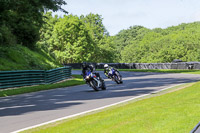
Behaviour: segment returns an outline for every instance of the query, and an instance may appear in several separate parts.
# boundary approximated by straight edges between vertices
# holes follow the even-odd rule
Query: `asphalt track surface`
[[[158,73],[132,72],[121,72],[123,79],[124,83],[119,85],[109,79],[106,79],[101,71],[100,75],[105,78],[105,81],[108,90],[96,92],[91,88],[87,85],[82,85],[71,87],[62,88],[51,90],[37,92],[15,96],[12,96],[4,98],[0,98],[0,133],[7,133],[12,132],[29,127],[50,121],[60,118],[64,117],[69,116],[83,112],[106,106],[122,101],[136,97],[146,94],[150,94],[156,91],[166,88],[185,83],[194,82],[200,80],[200,75],[190,74],[180,74]],[[80,71],[73,71],[72,74],[80,74]]]

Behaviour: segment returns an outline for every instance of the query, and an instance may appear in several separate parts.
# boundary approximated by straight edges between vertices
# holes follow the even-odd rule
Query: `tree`
[[[95,54],[92,61],[95,62],[102,62],[102,61],[106,62],[111,61],[110,58],[114,57],[114,55],[111,55],[112,51],[105,50],[108,49],[112,49],[110,45],[111,45],[111,42],[108,41],[111,39],[108,39],[109,34],[104,25],[103,24],[103,20],[102,16],[98,14],[93,14],[91,13],[85,16],[81,15],[80,18],[85,23],[87,28],[90,32],[92,36],[93,42],[94,42],[95,48],[94,50]],[[109,58],[104,56],[106,55],[108,55],[109,53]],[[106,58],[102,58],[104,57]],[[106,60],[107,58],[108,60]]]
[[[51,45],[51,50],[54,54],[57,60],[58,59],[60,63],[76,63],[84,61],[88,61],[92,60],[94,53],[94,44],[91,35],[89,31],[86,27],[82,20],[79,19],[79,17],[71,15],[68,15],[58,21],[54,27]]]
[[[45,12],[43,19],[44,23],[39,32],[40,34],[40,40],[36,43],[38,48],[42,49],[46,52],[51,55],[52,53],[52,51],[50,51],[52,48],[50,44],[51,44],[53,37],[52,39],[54,27],[59,20],[60,19],[62,19],[57,17],[59,16],[55,15],[53,18],[52,13],[53,12],[47,12],[46,14]]]
[[[132,63],[130,62],[147,63],[156,63],[167,62],[171,62],[175,59],[180,59],[184,61],[199,61],[200,59],[200,53],[199,55],[200,47],[199,41],[200,39],[200,23],[198,22],[193,22],[195,23],[183,24],[177,26],[173,26],[166,29],[157,28],[149,31],[142,35],[139,40],[137,38],[137,41],[132,41],[126,46],[124,48],[121,52],[122,62],[127,62]],[[138,38],[138,35],[135,37]]]
[[[86,61],[93,62],[112,62],[115,60],[115,56],[116,50],[112,37],[108,36],[108,34],[105,28],[102,23],[102,19],[100,15],[96,14],[96,15],[92,14],[88,15],[84,18],[84,16],[79,17],[71,15],[65,16],[62,18],[58,18],[57,16],[53,17],[52,16],[51,12],[46,12],[44,19],[45,23],[40,30],[40,39],[37,43],[38,47],[43,49],[52,55],[62,63],[74,63]]]
[[[1,42],[1,45],[5,45],[10,44],[8,43],[6,35],[15,36],[16,40],[17,43],[25,45],[29,47],[33,48],[35,43],[39,38],[39,30],[41,27],[43,23],[42,19],[43,17],[43,13],[48,10],[52,10],[55,11],[60,10],[64,12],[66,12],[65,10],[61,8],[61,5],[65,5],[67,3],[63,0],[18,0],[14,1],[10,0],[1,0],[0,3],[0,31],[4,33],[9,33],[7,34],[1,34],[0,38]],[[3,43],[4,39],[7,43]]]

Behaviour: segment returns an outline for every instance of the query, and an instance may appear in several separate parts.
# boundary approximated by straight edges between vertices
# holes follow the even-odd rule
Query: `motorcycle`
[[[91,71],[87,71],[86,74],[86,75],[85,79],[87,84],[89,84],[90,88],[91,87],[96,91],[98,91],[102,89],[102,90],[106,90],[106,88],[104,80],[100,77],[99,73],[92,73]]]
[[[122,78],[122,77],[119,72],[115,70],[112,68],[111,69],[108,74],[108,76],[112,78],[112,80],[116,82],[118,84],[119,84],[123,83]]]

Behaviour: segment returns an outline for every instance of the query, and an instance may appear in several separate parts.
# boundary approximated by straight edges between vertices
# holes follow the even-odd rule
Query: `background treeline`
[[[177,26],[173,26],[165,29],[157,28],[153,29],[149,29],[142,26],[133,26],[125,30],[121,30],[117,35],[113,36],[109,36],[108,32],[102,23],[103,19],[100,15],[91,13],[85,16],[68,15],[58,19],[58,16],[52,17],[52,15],[49,11],[49,13],[45,14],[45,18],[46,24],[41,28],[40,33],[40,40],[37,44],[40,48],[44,49],[57,60],[61,63],[79,63],[85,61],[98,63],[102,62],[107,63],[105,62],[138,63],[162,63],[171,62],[175,59],[179,59],[183,61],[200,61],[200,23],[198,22],[190,23],[186,24],[184,23]]]
[[[187,24],[184,23],[177,26],[173,26],[165,29],[157,28],[153,29],[149,29],[142,26],[132,26],[127,29],[122,30],[117,34],[111,37],[103,24],[103,17],[98,14],[91,14],[78,16],[70,14],[67,14],[61,17],[53,16],[49,10],[57,11],[60,10],[66,13],[68,12],[61,8],[61,6],[66,4],[64,0],[19,0],[15,1],[11,0],[0,0],[0,70],[29,69],[48,69],[60,66],[67,63],[93,62],[100,63],[110,63],[114,62],[129,63],[157,63],[170,62],[176,59],[180,59],[184,61],[200,61],[200,22],[189,23]]]
[[[119,59],[120,62],[135,63],[135,62],[140,63],[160,63],[171,62],[175,59],[180,59],[183,61],[188,61],[186,62],[195,61],[200,61],[200,22],[193,22],[195,23],[190,23],[186,24],[184,23],[177,26],[173,26],[165,29],[157,28],[151,30],[141,26],[136,26],[128,28],[130,29],[120,31],[115,37],[115,44],[118,46],[121,57]]]
[[[37,47],[43,49],[52,56],[58,61],[62,64],[69,63],[79,63],[84,61],[89,62],[111,62],[115,61],[116,52],[116,46],[113,41],[113,38],[109,36],[109,34],[104,26],[102,22],[103,18],[100,15],[91,13],[85,16],[81,16],[79,17],[75,15],[65,15],[62,17],[55,16],[53,17],[51,12],[47,12],[44,16],[45,23],[40,31],[40,39],[37,43]]]

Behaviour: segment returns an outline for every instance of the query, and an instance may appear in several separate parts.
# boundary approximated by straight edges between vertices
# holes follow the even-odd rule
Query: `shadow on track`
[[[86,85],[71,87],[63,88],[52,90],[37,92],[15,96],[8,97],[4,98],[0,98],[0,117],[6,116],[19,115],[33,112],[37,111],[56,110],[64,108],[68,108],[74,106],[80,105],[85,103],[85,101],[92,100],[107,99],[121,97],[134,96],[138,96],[144,94],[150,93],[154,91],[160,87],[160,89],[163,87],[170,86],[176,84],[192,82],[199,80],[192,78],[192,79],[182,76],[181,78],[177,78],[173,75],[164,77],[161,75],[168,75],[165,73],[160,74],[150,73],[138,73],[122,72],[123,78],[124,83],[119,85],[112,81],[106,81],[107,90],[103,91],[98,91],[100,92],[93,91],[93,89]],[[151,78],[149,77],[154,76]],[[97,103],[98,105],[98,100]]]

